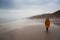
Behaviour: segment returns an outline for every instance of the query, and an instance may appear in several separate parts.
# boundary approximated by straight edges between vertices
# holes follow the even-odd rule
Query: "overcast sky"
[[[9,13],[18,13],[15,15],[19,15],[20,16],[21,15],[23,17],[27,17],[31,16],[36,15],[47,13],[51,13],[60,9],[60,0],[0,0],[0,12],[2,12],[6,13],[4,12]]]

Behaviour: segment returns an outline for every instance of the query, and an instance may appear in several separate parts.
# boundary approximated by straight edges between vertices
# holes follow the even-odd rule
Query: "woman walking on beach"
[[[50,22],[49,18],[46,18],[45,23],[47,33],[48,31],[48,30],[50,26]]]

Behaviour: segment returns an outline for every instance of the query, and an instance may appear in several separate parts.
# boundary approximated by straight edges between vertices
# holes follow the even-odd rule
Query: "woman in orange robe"
[[[50,22],[49,18],[46,18],[45,22],[46,30],[47,32],[50,26]]]

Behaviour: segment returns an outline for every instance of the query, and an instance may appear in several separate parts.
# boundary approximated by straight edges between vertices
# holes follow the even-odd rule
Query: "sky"
[[[18,18],[18,17],[22,17],[22,18],[26,17],[30,17],[31,16],[43,14],[47,13],[51,13],[55,11],[60,10],[60,0],[0,0],[0,10],[0,15],[4,15],[2,14],[1,13],[5,13],[4,14],[6,17],[6,13],[11,16],[11,15]]]

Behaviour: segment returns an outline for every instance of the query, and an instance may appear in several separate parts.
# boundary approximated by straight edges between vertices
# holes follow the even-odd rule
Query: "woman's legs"
[[[48,32],[48,28],[46,28],[47,33]]]

